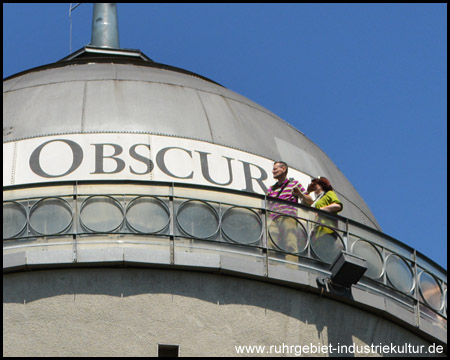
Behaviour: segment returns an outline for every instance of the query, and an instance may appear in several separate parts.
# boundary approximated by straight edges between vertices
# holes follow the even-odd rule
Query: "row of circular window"
[[[125,232],[129,231],[141,234],[154,234],[169,235],[170,211],[167,200],[152,196],[140,196],[129,199],[124,207],[115,197],[103,195],[80,198],[78,219],[83,231],[97,233]],[[217,240],[220,233],[228,241],[246,245],[262,246],[263,230],[263,216],[256,210],[234,206],[229,206],[218,211],[217,207],[207,202],[198,200],[177,200],[175,207],[178,234],[195,238]],[[3,204],[3,239],[12,239],[27,235],[44,236],[72,233],[73,229],[74,210],[69,199],[58,197],[48,197],[35,202],[30,206],[25,202],[8,201]],[[268,218],[268,247],[289,253],[306,256],[311,255],[324,262],[331,263],[345,246],[342,236],[333,228],[316,223],[309,234],[302,220],[294,217],[272,213]],[[407,294],[411,294],[415,287],[416,281],[411,264],[397,254],[389,253],[384,259],[378,247],[365,240],[357,239],[351,242],[349,251],[367,260],[368,269],[365,276],[381,281],[384,273],[391,286]],[[443,288],[438,280],[427,272],[421,271],[417,279],[421,296],[426,303],[436,311],[442,310],[446,302]]]

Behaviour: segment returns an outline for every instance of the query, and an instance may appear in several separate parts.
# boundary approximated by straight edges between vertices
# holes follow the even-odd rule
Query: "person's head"
[[[274,178],[278,180],[280,179],[284,179],[287,175],[288,169],[288,167],[286,163],[282,161],[277,161],[273,164],[273,168],[272,173]]]
[[[314,192],[319,195],[323,190],[325,192],[333,190],[333,188],[330,182],[327,178],[323,177],[319,177],[311,180],[311,182],[308,186],[307,190],[309,193]]]

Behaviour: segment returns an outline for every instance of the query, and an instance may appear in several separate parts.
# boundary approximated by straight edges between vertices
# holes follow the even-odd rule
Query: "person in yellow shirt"
[[[314,178],[308,186],[307,191],[309,193],[314,192],[316,196],[314,201],[311,205],[321,210],[336,214],[343,210],[343,205],[336,195],[330,182],[327,178],[323,177],[317,177],[319,178]]]
[[[322,260],[328,263],[330,263],[340,251],[342,245],[338,238],[337,233],[332,229],[338,227],[338,220],[326,215],[322,215],[319,213],[316,220],[318,224],[314,229],[311,235],[311,246],[314,253]],[[322,177],[314,178],[308,186],[307,191],[308,193],[315,192],[315,199],[311,204],[311,206],[334,215],[342,211],[343,205],[335,193],[329,179]]]

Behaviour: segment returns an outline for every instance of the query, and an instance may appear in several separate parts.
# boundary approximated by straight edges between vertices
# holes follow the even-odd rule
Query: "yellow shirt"
[[[335,213],[337,213],[343,210],[343,205],[338,198],[334,191],[328,191],[316,202],[315,202],[314,206],[319,209],[323,207],[327,206],[333,203],[335,203],[341,205],[341,209]]]

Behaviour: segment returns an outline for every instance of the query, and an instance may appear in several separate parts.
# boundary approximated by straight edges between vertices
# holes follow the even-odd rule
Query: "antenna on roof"
[[[72,20],[71,15],[72,11],[80,5],[82,4],[80,3],[78,3],[73,6],[71,5],[74,3],[70,3],[69,12],[70,28],[70,32],[69,49],[69,53],[72,53]]]
[[[119,43],[117,12],[117,3],[94,3],[92,25],[91,46],[106,48],[120,48]]]

